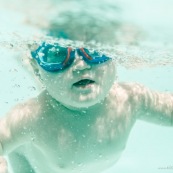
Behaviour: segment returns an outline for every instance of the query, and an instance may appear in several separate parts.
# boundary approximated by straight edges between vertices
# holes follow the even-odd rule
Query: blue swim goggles
[[[96,51],[89,51],[89,50],[85,48],[81,48],[73,49],[70,47],[63,47],[56,43],[54,44],[50,44],[43,42],[36,50],[31,52],[32,57],[36,60],[39,65],[45,70],[51,72],[56,72],[61,71],[70,66],[73,62],[75,58],[75,50],[82,57],[85,62],[89,64],[98,64],[103,63],[111,59],[112,58],[107,57],[107,56]]]

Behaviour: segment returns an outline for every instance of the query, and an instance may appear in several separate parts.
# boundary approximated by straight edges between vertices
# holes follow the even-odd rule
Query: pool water
[[[169,127],[163,127],[138,120],[132,130],[127,143],[126,148],[117,164],[104,173],[116,173],[114,172],[123,173],[144,173],[148,172],[157,173],[173,172],[173,128]],[[0,44],[1,65],[0,74],[1,83],[0,88],[0,101],[1,109],[0,116],[3,116],[10,108],[18,103],[35,96],[40,92],[41,87],[35,80],[21,60],[24,56],[21,49],[17,50],[12,48],[6,47],[2,44]],[[161,42],[163,50],[171,43],[172,26],[170,22],[173,16],[172,1],[168,0],[166,2],[163,0],[149,2],[149,0],[145,1],[140,1],[140,8],[138,0],[123,0],[122,2],[116,1],[124,7],[125,11],[122,20],[135,23],[143,27],[148,34],[148,38],[147,42],[141,44],[155,45],[157,52],[157,44]],[[145,63],[145,55],[141,63],[136,65],[136,62],[125,64],[117,64],[118,81],[133,82],[139,82],[154,90],[169,92],[173,92],[173,57],[170,55],[168,59],[164,58],[167,56],[159,57],[159,53],[153,61],[153,51],[148,51],[147,56],[149,53],[149,58],[153,64]],[[15,40],[22,37],[28,38],[28,35],[31,31],[29,26],[28,32],[22,32],[21,37],[19,37],[12,33],[8,39],[2,36],[7,42],[11,38]],[[20,24],[17,22],[17,26],[12,28],[10,26],[6,37],[14,30],[18,30]],[[17,20],[21,21],[21,16],[16,12]],[[3,13],[6,14],[10,13],[13,17],[14,11],[11,14],[9,9]],[[9,23],[5,21],[4,28],[8,28]],[[149,7],[149,11],[146,12],[147,7]],[[5,29],[0,33],[1,36]],[[162,55],[164,55],[164,51],[162,51]],[[114,2],[111,0],[107,1],[110,2]],[[9,26],[14,25],[14,22]],[[150,18],[151,15],[155,15],[154,16]],[[23,27],[27,29],[27,26]],[[166,42],[168,44],[162,44]],[[15,2],[20,2],[19,0]]]

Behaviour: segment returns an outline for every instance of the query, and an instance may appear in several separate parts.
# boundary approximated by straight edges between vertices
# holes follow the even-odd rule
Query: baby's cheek
[[[113,78],[112,74],[113,76],[115,72],[115,68],[110,64],[106,64],[102,66],[99,67],[101,68],[98,68],[97,73],[98,78],[103,79],[104,78],[111,77],[112,76]]]

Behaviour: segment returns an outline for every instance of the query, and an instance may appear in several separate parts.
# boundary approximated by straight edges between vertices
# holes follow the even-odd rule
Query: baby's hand
[[[8,173],[7,162],[8,161],[4,160],[6,159],[0,156],[0,173]]]

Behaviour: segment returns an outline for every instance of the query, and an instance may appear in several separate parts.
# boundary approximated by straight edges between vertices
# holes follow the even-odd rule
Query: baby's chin
[[[73,110],[82,110],[87,109],[97,104],[98,104],[103,101],[106,96],[108,91],[106,90],[101,89],[97,90],[89,92],[66,92],[62,93],[61,91],[61,95],[57,94],[58,93],[53,93],[51,94],[53,98],[67,108]]]
[[[77,97],[75,100],[75,98],[67,100],[65,100],[67,101],[63,103],[61,102],[63,105],[69,109],[74,110],[85,110],[97,104],[98,104],[104,100],[105,96],[106,95],[100,95],[96,97],[88,97],[90,98],[85,97],[81,97],[77,99]]]
[[[90,109],[90,107],[91,107],[97,104],[98,103],[100,102],[96,102],[84,103],[76,103],[74,102],[71,104],[72,103],[66,104],[63,103],[61,104],[70,110],[80,111]]]

